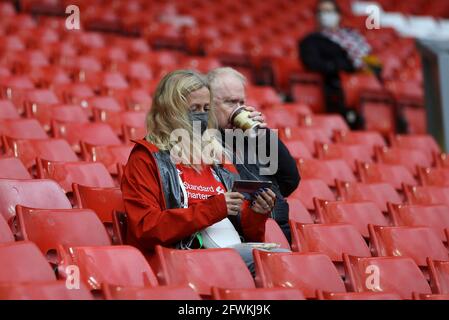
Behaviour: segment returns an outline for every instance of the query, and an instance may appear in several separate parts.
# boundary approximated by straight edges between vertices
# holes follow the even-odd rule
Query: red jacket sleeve
[[[125,207],[128,217],[128,239],[131,244],[135,244],[143,249],[151,250],[158,244],[166,246],[171,246],[194,233],[227,217],[227,209],[224,195],[215,196],[192,205],[188,208],[165,209],[164,197],[160,185],[158,169],[152,155],[143,147],[136,147],[131,154],[125,169],[121,185]]]
[[[267,220],[269,216],[268,214],[262,214],[254,212],[250,207],[248,201],[245,201],[242,208],[240,220],[241,226],[245,241],[250,242],[264,242],[265,230],[265,225]]]

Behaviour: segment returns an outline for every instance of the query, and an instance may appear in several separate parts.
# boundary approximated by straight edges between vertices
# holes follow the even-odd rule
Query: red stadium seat
[[[1,120],[10,119],[19,119],[20,117],[18,111],[14,105],[10,100],[6,100],[0,99],[0,118]]]
[[[20,139],[47,139],[48,137],[45,131],[38,121],[34,119],[14,119],[12,120],[0,120],[0,134]]]
[[[344,255],[344,260],[347,286],[350,291],[357,292],[393,292],[399,294],[402,299],[412,299],[412,292],[431,293],[430,286],[413,259],[406,257],[356,257]]]
[[[264,241],[262,242],[269,243],[275,243],[281,246],[279,247],[281,248],[290,250],[290,246],[282,230],[274,219],[269,218],[266,222],[265,226],[265,230]]]
[[[310,214],[300,200],[292,198],[287,199],[287,200],[289,207],[289,220],[300,223],[313,223],[313,219]]]
[[[60,263],[58,268],[59,276],[63,279],[67,277],[66,270],[67,266],[74,265],[78,266],[80,271],[81,281],[92,290],[100,290],[103,284],[113,284],[123,286],[132,286],[141,287],[158,285],[156,277],[142,253],[135,248],[130,246],[96,246],[92,247],[59,247],[58,254]]]
[[[418,175],[422,186],[449,187],[449,169],[431,168],[418,168]]]
[[[351,182],[355,182],[356,178],[348,164],[343,160],[331,160],[303,159],[298,160],[298,168],[300,173],[301,171],[301,176],[306,179],[318,179],[323,181],[329,186],[334,187],[336,186],[335,181],[340,180]]]
[[[36,158],[41,158],[53,161],[79,161],[77,156],[66,141],[62,139],[16,139],[8,137],[5,137],[5,143],[7,150],[11,150],[15,157],[18,157],[28,169],[32,167],[36,164]]]
[[[7,223],[3,217],[4,216],[0,216],[0,243],[5,243],[14,242],[15,240],[14,235],[13,235],[11,230]]]
[[[82,162],[54,162],[41,159],[37,159],[37,176],[41,179],[52,179],[59,183],[66,192],[71,192],[73,183],[81,184],[92,187],[102,187],[106,188],[111,187],[115,187],[115,183],[104,165],[100,163]]]
[[[313,112],[316,113],[322,112],[325,110],[325,106],[323,90],[320,85],[310,84],[304,84],[295,83],[292,87],[292,95],[293,101],[299,103],[303,103],[310,106]]]
[[[78,208],[90,209],[96,212],[98,216],[103,223],[112,223],[112,213],[114,210],[120,212],[125,212],[125,209],[120,188],[106,188],[90,187],[73,183],[73,189],[75,201]]]
[[[106,111],[117,112],[118,112],[124,109],[123,108],[118,101],[114,98],[110,96],[95,96],[87,99],[88,107],[95,109],[106,110]]]
[[[196,292],[202,296],[210,296],[212,287],[219,287],[232,289],[237,288],[254,288],[254,282],[248,269],[238,253],[234,249],[180,250],[170,249],[157,246],[156,249],[158,270],[155,270],[158,275],[161,285],[180,285],[184,286],[188,285],[193,288]],[[210,270],[215,270],[211,274]]]
[[[343,159],[355,172],[356,166],[356,161],[362,161],[368,163],[372,163],[372,158],[374,154],[374,150],[369,146],[358,144],[360,145],[352,144],[354,145],[336,144],[323,144],[317,143],[316,149],[318,158],[324,160],[334,160]]]
[[[32,104],[48,104],[46,105],[56,104],[60,102],[57,96],[52,90],[46,89],[34,89],[32,90],[26,91],[23,96],[23,99],[25,103]]]
[[[39,105],[33,104],[26,107],[25,113],[27,117],[31,118],[35,118],[39,121],[46,131],[50,131],[52,120],[60,121],[65,122],[76,122],[85,123],[89,122],[88,115],[85,110],[81,107],[76,105],[63,105],[59,104],[53,105]]]
[[[318,300],[401,300],[400,295],[396,293],[380,292],[356,292],[340,293],[318,292]]]
[[[449,261],[435,261],[429,258],[427,259],[427,263],[429,271],[430,279],[430,285],[434,293],[439,294],[449,294]]]
[[[412,185],[418,185],[414,177],[410,171],[404,166],[398,165],[379,164],[371,163],[363,163],[357,162],[357,171],[360,178],[361,182],[366,183],[387,183],[393,186],[396,189],[401,191],[403,184]]]
[[[246,86],[246,93],[248,102],[250,105],[250,101],[256,101],[260,106],[267,107],[273,106],[282,102],[276,91],[272,87],[268,86]]]
[[[94,120],[97,122],[103,122],[109,124],[114,130],[117,134],[120,134],[123,126],[126,126],[138,128],[146,128],[145,124],[146,116],[147,112],[143,111],[127,111],[121,112],[102,110],[94,110]]]
[[[91,87],[84,83],[71,83],[73,84],[60,85],[56,86],[56,91],[61,97],[65,103],[79,105],[84,108],[88,108],[88,104],[87,100],[95,95],[94,91]]]
[[[97,146],[82,142],[81,143],[82,155],[85,161],[99,162],[105,165],[110,173],[116,175],[117,173],[117,164],[125,165],[128,161],[129,156],[134,145],[101,146]]]
[[[31,175],[23,164],[19,159],[11,157],[6,157],[8,158],[0,158],[0,178],[3,179],[32,179]]]
[[[300,125],[310,127],[321,129],[327,133],[328,137],[332,137],[334,135],[334,131],[350,131],[350,129],[342,116],[337,114],[328,114],[326,115],[305,115],[300,118]]]
[[[399,205],[389,204],[388,206],[390,215],[395,226],[409,226],[413,227],[422,226],[431,227],[440,237],[443,242],[447,241],[444,229],[449,228],[449,207],[442,205],[430,205],[426,206],[420,205]]]
[[[388,220],[382,213],[375,203],[367,201],[356,202],[334,201],[315,199],[315,209],[317,216],[317,220],[321,223],[348,223],[353,225],[363,237],[367,238],[369,236],[368,229],[368,224],[374,224],[388,226],[389,224]]]
[[[312,159],[313,157],[310,150],[309,149],[305,144],[305,143],[299,140],[294,140],[290,141],[286,141],[284,144],[288,149],[291,155],[294,159],[299,160],[300,158],[305,159]]]
[[[255,280],[258,287],[269,288],[277,287],[296,288],[301,290],[306,298],[312,298],[316,297],[316,290],[330,291],[335,292],[345,292],[346,290],[343,282],[339,275],[337,270],[328,256],[320,253],[274,253],[255,250],[253,253],[255,258],[256,274]]]
[[[128,144],[132,143],[131,140],[136,140],[143,139],[147,134],[147,129],[144,127],[137,127],[123,126],[122,133],[123,137],[123,141]]]
[[[72,207],[64,192],[58,184],[51,180],[16,180],[0,179],[0,214],[9,222],[10,219],[15,216],[15,206],[18,204],[24,206],[46,209],[71,209]]]
[[[25,207],[18,205],[16,211],[18,227],[21,240],[31,241],[36,244],[47,258],[52,258],[51,254],[55,254],[59,245],[70,246],[102,246],[111,245],[111,241],[104,227],[93,211],[86,209],[36,209]]]
[[[317,198],[325,200],[334,201],[336,197],[326,184],[322,180],[312,179],[302,179],[298,188],[290,195],[289,199],[295,199],[300,200],[307,210],[314,210],[314,206],[313,199]]]
[[[396,204],[402,203],[401,198],[394,188],[394,187],[389,184],[381,183],[373,184],[353,183],[338,181],[337,184],[337,189],[338,193],[342,200],[347,201],[353,202],[364,201],[370,201],[376,204],[381,211],[386,212],[387,210],[387,203],[390,202]]]
[[[428,187],[414,186],[404,186],[404,191],[407,203],[415,205],[439,205],[437,204],[449,206],[449,188],[434,187],[426,186]]]
[[[327,134],[321,130],[316,128],[306,127],[293,127],[291,128],[286,128],[279,131],[279,137],[285,142],[287,141],[298,140],[302,141],[307,147],[311,153],[315,153],[315,142],[326,143],[331,143],[331,141]]]
[[[438,168],[449,168],[449,157],[444,153],[435,153],[434,156],[437,169]]]
[[[19,241],[21,242],[16,242],[0,244],[0,259],[2,262],[0,265],[0,283],[11,283],[53,281],[57,279],[50,265],[38,248],[34,243],[26,241]]]
[[[68,289],[64,281],[45,281],[47,282],[29,283],[8,283],[0,284],[0,300],[92,300],[94,299],[91,293],[87,290],[85,286],[82,286],[78,289]]]
[[[417,167],[432,167],[432,159],[431,155],[427,155],[425,152],[418,150],[398,148],[376,148],[375,152],[378,162],[386,164],[398,165],[402,165],[406,167],[411,172],[415,175],[417,174]]]
[[[372,148],[376,146],[382,147],[386,147],[386,143],[384,139],[380,133],[373,131],[336,131],[334,137],[334,138],[337,143],[352,144],[360,144],[368,146]]]
[[[426,227],[387,227],[375,226],[369,225],[370,237],[373,253],[377,256],[400,256],[412,258],[418,266],[426,266],[426,257],[437,260],[449,260],[449,256],[447,250],[438,236],[438,235],[433,229]]]
[[[135,287],[128,287],[109,285],[105,284],[102,288],[103,294],[106,300],[199,300],[201,299],[197,293],[191,288],[187,286],[183,287],[177,286],[170,286],[148,287],[143,288]]]
[[[80,140],[94,145],[120,145],[121,143],[120,139],[118,138],[109,125],[101,123],[63,123],[54,121],[52,126],[53,132],[53,136],[56,138],[62,138],[67,140],[74,150],[76,152],[80,152]]]
[[[362,105],[363,114],[365,118],[365,129],[369,131],[376,131],[384,135],[390,134],[396,130],[396,125],[395,120],[394,109],[393,105],[388,103],[370,102],[364,102]]]
[[[212,296],[213,300],[306,300],[303,294],[300,290],[287,288],[268,288],[246,289],[234,289],[212,288]]]
[[[371,256],[370,251],[364,239],[355,227],[350,224],[305,224],[291,223],[292,237],[292,247],[294,251],[306,253],[315,252],[323,253],[329,256],[333,262],[343,262],[342,255],[344,252],[351,255],[364,256]]]
[[[440,147],[432,136],[424,134],[420,135],[416,134],[416,135],[409,134],[407,135],[390,135],[390,142],[393,147],[415,149],[420,150],[429,154],[432,154],[433,152],[440,153],[441,151]]]

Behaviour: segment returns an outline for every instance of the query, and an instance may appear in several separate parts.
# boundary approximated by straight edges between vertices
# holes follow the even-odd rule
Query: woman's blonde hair
[[[165,75],[159,83],[153,96],[152,106],[147,116],[146,122],[147,128],[147,133],[146,140],[154,144],[161,150],[166,150],[170,151],[174,148],[180,148],[180,142],[171,140],[172,132],[177,129],[182,129],[187,131],[191,140],[190,146],[185,146],[181,148],[189,148],[189,150],[178,150],[180,154],[191,155],[195,152],[195,148],[201,147],[206,143],[214,143],[217,152],[221,152],[221,143],[217,143],[214,136],[209,137],[208,141],[204,141],[199,144],[195,144],[193,138],[193,130],[192,121],[189,116],[189,111],[188,98],[191,93],[200,89],[205,88],[209,89],[209,84],[206,77],[201,74],[191,70],[176,70]],[[212,105],[210,103],[210,109],[208,113],[208,128],[217,129],[217,122]],[[193,162],[189,155],[189,159],[182,159],[182,163],[189,164]]]

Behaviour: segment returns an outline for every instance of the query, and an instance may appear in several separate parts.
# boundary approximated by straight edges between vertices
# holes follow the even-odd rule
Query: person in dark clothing
[[[267,128],[262,114],[251,107],[246,106],[246,110],[251,111],[250,117],[262,123],[256,137],[246,137],[244,150],[231,150],[233,155],[233,161],[242,179],[246,180],[273,181],[272,189],[276,195],[276,201],[275,206],[272,212],[272,218],[277,221],[284,233],[287,239],[291,242],[291,237],[289,225],[289,207],[285,198],[295,191],[299,184],[300,178],[296,163],[285,145],[275,135],[276,146],[276,150],[271,150],[275,147],[270,144],[270,136],[274,133]],[[212,96],[212,101],[215,107],[215,111],[220,129],[234,129],[229,120],[230,115],[237,106],[245,106],[245,78],[237,71],[231,68],[218,68],[211,71],[208,75]],[[259,143],[251,143],[250,139],[256,139],[263,144],[265,141],[266,153],[267,158],[277,160],[277,171],[261,173],[263,165],[259,158],[254,162],[250,161],[252,155],[258,155],[258,149]]]
[[[324,81],[324,92],[327,111],[331,113],[339,113],[343,115],[348,123],[353,128],[359,128],[363,127],[363,118],[353,110],[347,108],[345,101],[340,79],[339,73],[343,71],[351,73],[368,67],[367,63],[371,48],[362,35],[355,30],[340,27],[340,10],[336,2],[332,0],[322,0],[318,2],[317,13],[317,17],[319,26],[319,30],[309,35],[299,43],[299,48],[300,58],[305,66],[310,70],[322,74]]]

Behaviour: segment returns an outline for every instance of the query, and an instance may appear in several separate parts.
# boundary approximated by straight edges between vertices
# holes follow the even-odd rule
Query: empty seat
[[[262,242],[269,243],[274,243],[278,244],[282,248],[290,250],[290,246],[288,241],[285,236],[282,230],[274,219],[269,218],[266,222],[265,227],[264,241]]]
[[[428,205],[439,204],[449,206],[449,188],[436,187],[428,186],[424,187],[418,186],[404,186],[404,191],[406,199],[409,204],[420,205]]]
[[[12,120],[0,120],[0,134],[16,138],[23,139],[44,139],[48,138],[48,137],[45,131],[38,121],[34,119],[14,119]]]
[[[307,210],[314,210],[314,206],[313,199],[317,198],[325,200],[334,201],[336,197],[326,184],[326,183],[321,180],[313,179],[302,179],[297,189],[290,195],[289,199],[298,199],[305,206]]]
[[[369,225],[369,229],[371,246],[375,256],[398,256],[409,257],[413,259],[417,265],[422,267],[426,266],[426,258],[430,258],[436,260],[448,260],[449,258],[447,250],[438,236],[433,229],[426,227],[386,227]]]
[[[45,281],[47,282],[29,283],[18,283],[0,284],[0,300],[93,300],[93,296],[84,285],[80,285],[80,288],[76,289],[68,289],[64,281]]]
[[[128,161],[129,156],[134,145],[126,145],[104,146],[97,146],[82,142],[81,143],[82,155],[85,161],[99,162],[105,165],[108,170],[111,174],[117,174],[117,164],[125,165]]]
[[[444,229],[449,228],[449,207],[442,205],[399,205],[389,204],[388,206],[390,215],[395,226],[425,226],[433,228],[435,232],[439,235],[441,240],[445,242],[447,241]]]
[[[103,285],[102,289],[105,300],[200,300],[199,295],[191,288],[187,286],[170,286],[148,287],[143,288],[139,287],[129,287],[110,285]]]
[[[146,116],[147,112],[143,111],[127,111],[123,112],[102,110],[94,110],[94,121],[99,122],[103,122],[109,124],[114,131],[118,134],[120,134],[123,126],[138,128],[146,128],[146,122],[145,124]]]
[[[15,241],[15,239],[10,228],[4,218],[0,214],[0,243],[4,243],[13,242]]]
[[[100,290],[102,284],[106,283],[123,286],[133,286],[138,287],[158,285],[156,277],[142,253],[134,247],[128,246],[63,247],[58,248],[58,255],[61,262],[58,271],[60,277],[67,278],[66,270],[67,266],[74,265],[79,266],[81,281],[91,289],[96,290]]]
[[[300,200],[292,198],[287,199],[287,200],[289,207],[289,220],[300,223],[313,223],[313,219],[308,211],[305,207]]]
[[[283,288],[267,288],[245,289],[235,289],[213,288],[212,291],[212,298],[215,300],[305,300],[303,293],[299,289]]]
[[[433,292],[437,294],[449,294],[449,261],[435,261],[429,258],[427,262],[430,278],[430,284]]]
[[[414,293],[413,296],[413,300],[449,300],[449,294],[422,294]]]
[[[374,154],[374,150],[370,146],[351,144],[353,145],[337,144],[317,144],[317,155],[319,159],[327,160],[342,159],[355,171],[356,166],[356,162],[359,161],[370,163],[372,162],[372,158]]]
[[[52,179],[59,183],[66,192],[71,192],[73,183],[81,184],[92,187],[115,187],[115,183],[104,165],[100,163],[84,162],[54,162],[41,159],[37,159],[37,176],[41,179]]]
[[[32,179],[31,175],[23,164],[19,159],[12,157],[8,157],[6,158],[0,158],[0,178],[5,179]]]
[[[122,107],[118,101],[112,97],[108,96],[93,96],[95,97],[88,98],[87,101],[89,107],[96,109],[106,110],[111,111],[115,111],[117,112],[122,110],[123,108]]]
[[[0,214],[9,222],[10,219],[15,216],[15,208],[17,204],[24,206],[47,209],[71,209],[72,207],[64,192],[56,182],[51,180],[41,180],[37,179],[31,180],[16,180],[0,179]]]
[[[380,147],[386,147],[386,143],[384,139],[380,133],[375,131],[336,131],[334,137],[334,138],[337,143],[352,144],[360,144],[368,146],[372,148],[377,146]]]
[[[318,300],[401,300],[400,295],[396,293],[380,292],[359,292],[337,293],[323,292],[319,291],[318,294]]]
[[[422,135],[416,134],[408,134],[406,135],[394,135],[390,136],[390,142],[393,147],[406,148],[422,150],[430,155],[434,152],[438,153],[442,152],[439,146],[435,140],[431,135],[423,134]]]
[[[30,105],[27,105],[25,112],[26,116],[30,118],[34,118],[39,121],[46,131],[50,131],[52,120],[60,121],[65,122],[76,122],[85,123],[89,122],[88,114],[81,106],[75,105],[63,105],[59,104],[53,105],[39,105],[34,104]]]
[[[106,188],[90,187],[82,185],[74,184],[73,189],[75,201],[78,208],[92,209],[95,212],[103,223],[108,223],[112,222],[112,211],[125,212],[124,204],[120,188]]]
[[[449,169],[441,168],[419,168],[418,171],[419,180],[420,180],[422,186],[449,187]],[[410,183],[407,184],[411,185]]]
[[[345,286],[336,268],[328,256],[320,253],[274,253],[257,250],[253,252],[255,258],[256,274],[255,280],[258,287],[271,288],[275,287],[296,288],[301,290],[306,298],[312,298],[316,297],[316,291],[319,290],[335,292],[346,292]]]
[[[102,246],[111,245],[111,242],[105,229],[101,222],[93,211],[86,209],[36,209],[19,206],[16,207],[17,220],[20,238],[24,240],[31,241],[35,243],[45,255],[55,252],[59,245],[70,246]]]
[[[120,145],[121,143],[120,139],[118,138],[109,125],[101,123],[65,123],[54,121],[53,124],[53,136],[56,138],[62,138],[67,140],[74,150],[76,152],[80,152],[80,140],[94,145]]]
[[[364,237],[369,237],[368,224],[384,225],[386,226],[390,225],[387,219],[383,214],[382,211],[377,207],[375,203],[367,201],[356,202],[334,201],[330,201],[318,199],[315,199],[315,207],[318,221],[321,223],[346,223],[354,225],[360,234]]]
[[[156,272],[162,285],[176,285],[189,286],[202,296],[211,296],[212,287],[232,288],[255,288],[253,279],[248,269],[239,254],[233,249],[182,250],[170,249],[156,246],[157,262],[157,268]],[[214,272],[209,271],[214,270]]]
[[[292,157],[297,160],[301,158],[304,159],[309,159],[313,158],[312,154],[311,153],[307,147],[302,141],[298,140],[294,140],[292,141],[287,141],[286,140],[285,145],[288,149]]]
[[[371,184],[355,183],[337,181],[337,189],[338,193],[342,200],[347,201],[353,202],[364,201],[370,201],[375,203],[382,212],[387,212],[387,203],[390,202],[396,204],[401,204],[402,202],[401,198],[395,189],[390,184],[382,183]]]
[[[329,137],[333,137],[334,131],[350,131],[349,127],[342,116],[338,114],[330,114],[322,115],[317,114],[313,115],[305,115],[300,118],[300,124],[304,126],[310,127],[317,128],[324,131]]]
[[[343,160],[331,160],[303,159],[298,160],[298,168],[300,173],[303,178],[308,179],[318,179],[324,181],[328,186],[335,187],[336,185],[336,180],[340,180],[350,182],[355,182],[356,178],[348,164]]]
[[[0,244],[0,282],[7,282],[11,283],[28,282],[53,281],[57,279],[50,265],[38,248],[34,243],[26,241],[17,242]]]
[[[403,165],[415,175],[417,174],[417,167],[432,167],[432,156],[427,154],[420,150],[407,149],[399,148],[385,148],[376,148],[375,152],[378,162],[387,164],[398,165]]]
[[[399,165],[394,165],[371,163],[365,163],[357,162],[357,171],[360,178],[361,182],[366,183],[387,183],[393,186],[398,190],[402,189],[403,184],[412,185],[418,185],[413,175],[405,166]]]
[[[350,291],[357,292],[393,292],[399,294],[402,299],[412,299],[412,292],[431,293],[430,287],[427,281],[417,265],[411,258],[405,257],[356,257],[344,255],[344,260],[346,275],[347,286]]]
[[[19,158],[28,169],[32,167],[36,164],[36,158],[41,158],[53,161],[78,161],[78,157],[71,148],[69,144],[63,139],[16,139],[9,137],[5,137],[6,148],[12,152],[14,156]]]
[[[296,223],[291,225],[292,235],[292,247],[294,251],[306,253],[309,252],[319,252],[327,255],[335,262],[343,262],[342,254],[345,253],[352,255],[363,256],[371,256],[370,251],[364,239],[355,227],[350,224],[345,224],[341,223],[337,224],[300,224]]]
[[[330,139],[325,132],[321,130],[316,128],[306,127],[289,127],[279,131],[279,136],[284,142],[289,141],[301,140],[308,148],[310,153],[315,153],[315,142],[326,143],[331,143]]]
[[[136,127],[128,126],[124,125],[122,129],[123,141],[128,144],[132,141],[129,140],[136,140],[143,139],[147,134],[147,128],[143,127]]]
[[[4,120],[5,119],[19,119],[20,117],[19,113],[14,105],[10,100],[6,100],[0,99],[0,119]]]

